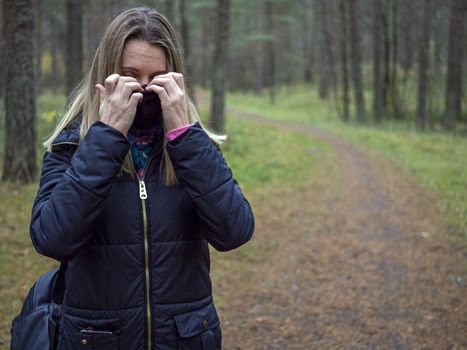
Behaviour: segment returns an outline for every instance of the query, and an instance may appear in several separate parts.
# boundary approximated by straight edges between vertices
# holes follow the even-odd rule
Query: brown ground
[[[279,124],[284,128],[301,130],[327,142],[336,150],[340,161],[329,172],[340,170],[339,185],[329,179],[329,185],[313,181],[295,190],[277,188],[265,194],[255,194],[249,199],[255,209],[256,227],[254,239],[249,244],[262,250],[257,259],[245,257],[229,275],[223,275],[215,286],[214,295],[223,303],[218,307],[223,327],[223,345],[226,350],[286,349],[467,349],[467,323],[466,250],[449,242],[446,226],[434,203],[436,199],[421,190],[392,163],[380,156],[326,131],[296,123],[274,121],[254,114],[231,110],[241,116],[265,123]],[[225,259],[243,259],[241,248],[238,252],[226,253]],[[221,274],[220,270],[213,266],[214,274]]]

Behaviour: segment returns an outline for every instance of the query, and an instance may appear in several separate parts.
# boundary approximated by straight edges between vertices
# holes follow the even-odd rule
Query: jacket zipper
[[[139,193],[142,205],[143,219],[144,244],[145,258],[145,268],[146,290],[146,302],[147,324],[147,335],[148,349],[152,348],[151,344],[152,334],[151,310],[150,305],[150,282],[149,259],[149,246],[148,233],[147,216],[146,205],[147,193],[145,184],[144,179],[140,179],[138,176],[139,184]]]
[[[152,348],[152,323],[151,319],[150,286],[149,254],[149,246],[148,227],[147,218],[146,199],[148,198],[144,177],[151,161],[159,152],[158,152],[150,157],[146,165],[143,177],[141,179],[134,169],[132,157],[130,151],[130,159],[132,168],[138,180],[139,188],[139,196],[141,200],[143,217],[144,248],[145,256],[145,271],[146,293],[146,303],[147,325],[147,339],[148,349],[151,350]]]

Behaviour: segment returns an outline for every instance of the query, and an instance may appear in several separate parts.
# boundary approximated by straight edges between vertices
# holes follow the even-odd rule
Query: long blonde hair
[[[124,46],[129,39],[138,39],[160,47],[165,50],[168,71],[184,74],[185,70],[183,59],[182,49],[178,42],[175,32],[166,17],[150,7],[137,7],[123,12],[114,19],[107,28],[95,54],[90,70],[70,95],[69,103],[63,116],[60,120],[51,136],[44,142],[44,146],[50,151],[52,142],[64,128],[68,126],[78,115],[82,115],[82,121],[80,131],[80,140],[84,137],[92,124],[99,119],[99,112],[100,102],[99,95],[95,89],[97,83],[103,84],[106,78],[113,73],[121,74],[121,62]],[[214,143],[219,144],[226,139],[226,135],[218,135],[206,129],[201,122],[196,108],[187,93],[188,103],[188,115],[190,123],[198,122]],[[165,164],[165,183],[168,186],[174,185],[178,182],[166,147],[167,141],[164,137],[163,148],[163,164]],[[135,177],[129,153],[123,162],[122,169]]]

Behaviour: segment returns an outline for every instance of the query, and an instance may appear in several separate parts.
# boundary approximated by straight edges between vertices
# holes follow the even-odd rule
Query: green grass
[[[276,103],[273,107],[270,103],[269,94],[257,95],[253,93],[229,93],[227,97],[227,105],[233,107],[238,107],[245,110],[262,114],[267,113],[268,116],[279,119],[284,119],[317,124],[331,120],[335,120],[335,110],[332,104],[324,103],[320,100],[316,90],[308,88],[302,85],[293,85],[295,86],[284,87],[279,90],[276,99]]]
[[[283,88],[277,93],[276,105],[271,105],[267,94],[262,95],[235,93],[228,94],[228,106],[265,115],[275,118],[309,123],[330,130],[358,143],[366,145],[379,151],[397,163],[406,173],[419,179],[422,186],[439,196],[441,209],[447,217],[448,221],[467,236],[467,138],[461,136],[432,131],[423,133],[415,131],[412,124],[393,121],[387,122],[378,127],[370,126],[363,126],[353,123],[342,123],[337,118],[332,99],[325,101],[320,100],[315,89],[301,85]]]
[[[10,183],[1,183],[0,188],[0,295],[0,349],[9,349],[10,333],[10,327],[13,316],[19,312],[22,306],[23,299],[27,294],[33,282],[43,273],[56,263],[51,260],[41,256],[35,252],[29,237],[29,223],[32,204],[37,188],[35,184],[21,186]]]
[[[311,138],[303,133],[284,133],[280,129],[272,127],[265,127],[258,123],[237,118],[229,114],[226,129],[229,138],[221,148],[237,180],[248,185],[284,185],[298,183],[311,173],[317,171],[316,167],[320,165],[320,157],[333,157],[331,148],[323,141]]]

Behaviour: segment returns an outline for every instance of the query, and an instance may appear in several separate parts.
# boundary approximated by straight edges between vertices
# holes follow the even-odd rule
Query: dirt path
[[[338,153],[339,163],[335,165],[341,173],[341,185],[326,189],[311,185],[306,191],[285,192],[280,188],[255,199],[257,226],[253,245],[271,248],[264,260],[244,264],[250,273],[242,273],[243,279],[239,284],[234,273],[226,283],[229,287],[217,286],[214,293],[229,301],[221,307],[220,314],[230,309],[229,319],[223,319],[225,349],[421,349],[467,349],[467,276],[460,271],[461,262],[466,260],[465,252],[445,242],[445,225],[434,208],[434,199],[409,180],[390,162],[326,131],[303,124],[277,121],[254,114],[231,109],[236,115],[265,123],[305,132],[330,144]]]

